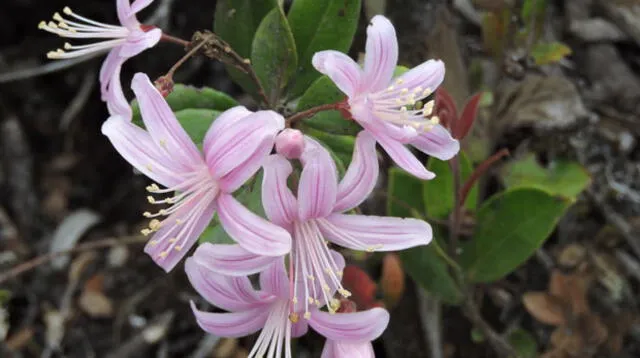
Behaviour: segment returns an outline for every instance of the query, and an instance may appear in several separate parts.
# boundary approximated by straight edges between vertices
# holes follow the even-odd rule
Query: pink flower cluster
[[[204,243],[186,260],[185,269],[191,284],[210,303],[227,312],[215,313],[200,311],[192,301],[192,308],[198,324],[206,331],[219,336],[240,337],[262,330],[249,357],[292,357],[290,339],[306,334],[309,326],[328,339],[321,357],[374,357],[371,341],[382,335],[389,319],[389,313],[380,307],[358,312],[343,304],[351,294],[341,283],[345,260],[335,247],[367,251],[395,251],[429,243],[432,238],[431,226],[422,220],[356,214],[353,210],[371,194],[378,178],[379,168],[375,146],[378,142],[398,165],[419,178],[429,179],[434,177],[405,145],[411,145],[424,153],[447,160],[459,151],[458,143],[431,113],[433,102],[421,103],[444,79],[444,67],[441,61],[428,61],[393,80],[399,50],[394,28],[386,18],[376,15],[369,26],[363,70],[346,55],[333,51],[321,51],[314,56],[312,65],[332,79],[347,96],[349,114],[365,129],[357,135],[352,161],[341,179],[330,154],[320,143],[294,129],[285,129],[285,118],[273,111],[252,111],[240,106],[225,111],[211,125],[200,148],[190,139],[162,95],[144,73],[135,74],[131,86],[138,101],[145,129],[131,123],[131,111],[120,86],[120,69],[125,60],[156,44],[162,31],[141,26],[134,15],[153,0],[117,0],[118,14],[122,26],[106,25],[80,16],[66,8],[64,12],[71,20],[55,14],[56,23],[40,24],[41,28],[65,37],[106,39],[95,44],[66,47],[49,55],[54,58],[65,58],[111,49],[100,73],[103,98],[107,103],[111,115],[101,129],[119,153],[134,167],[154,182],[147,187],[149,202],[160,206],[157,212],[145,212],[150,225],[141,232],[150,237],[144,251],[164,270],[171,271],[191,249],[216,215],[221,226],[236,243],[232,245]],[[252,212],[234,197],[234,193],[255,176],[259,170],[263,170],[262,199],[266,219]],[[248,277],[259,273],[259,289],[254,288]],[[298,162],[300,170],[295,172],[292,162]]]

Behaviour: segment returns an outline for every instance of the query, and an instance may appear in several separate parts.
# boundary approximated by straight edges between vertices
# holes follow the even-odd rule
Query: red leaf
[[[345,289],[346,289],[352,293],[350,299],[355,302],[359,309],[366,309],[378,306],[375,297],[377,285],[365,271],[358,267],[353,265],[347,265],[344,270],[343,273],[342,283]]]
[[[444,88],[440,87],[436,92],[435,101],[435,113],[439,118],[441,124],[445,127],[449,129],[454,128],[457,121],[457,111],[455,103],[453,99],[450,95]]]
[[[457,122],[456,126],[452,130],[452,134],[454,138],[459,139],[463,139],[468,133],[474,122],[476,118],[480,100],[483,93],[478,93],[473,96],[468,102],[463,110],[461,116]]]

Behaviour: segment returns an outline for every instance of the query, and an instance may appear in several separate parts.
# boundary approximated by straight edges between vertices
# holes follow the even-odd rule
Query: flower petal
[[[155,46],[160,40],[162,36],[162,31],[157,28],[145,32],[139,29],[137,29],[127,37],[127,41],[120,47],[119,56],[126,59],[136,56],[145,50]]]
[[[160,224],[160,228],[152,237],[145,247],[144,252],[148,254],[155,262],[167,272],[171,271],[197,241],[198,238],[213,218],[216,208],[214,193],[208,193],[203,195],[193,196],[176,211],[165,219]]]
[[[402,83],[402,87],[410,89],[420,87],[424,89],[430,89],[433,93],[444,80],[445,72],[445,68],[444,63],[440,60],[429,60],[409,70],[400,76],[398,77],[398,81]]]
[[[288,276],[283,257],[277,259],[264,271],[260,275],[260,288],[264,291],[286,300],[289,299],[289,293],[290,295]]]
[[[238,277],[231,277],[215,273],[208,269],[204,264],[193,258],[188,258],[185,263],[185,270],[189,280],[194,289],[210,303],[218,307],[228,311],[244,311],[260,307],[274,299],[271,296],[261,297],[260,293],[254,290],[248,277],[244,276]]]
[[[330,340],[338,340],[342,342],[359,342],[372,341],[381,335],[385,329],[389,321],[389,313],[385,310],[381,308],[373,308],[366,311],[347,313],[340,313],[332,314],[317,310],[313,311],[309,320],[310,326],[316,331]]]
[[[244,311],[229,313],[211,313],[198,310],[193,302],[191,302],[191,307],[197,322],[200,327],[207,332],[218,336],[227,337],[242,337],[259,331],[264,325],[270,312],[267,307],[262,307]]]
[[[303,319],[304,320],[299,320],[298,322],[294,323],[291,324],[291,335],[293,338],[297,338],[302,336],[306,334],[308,331],[309,326],[307,321]]]
[[[358,135],[356,139],[352,160],[342,180],[339,184],[336,204],[333,210],[335,212],[341,212],[349,210],[357,206],[365,200],[371,193],[377,181],[379,172],[379,168],[376,150],[376,142],[373,136],[366,131],[361,131]]]
[[[273,148],[275,138],[267,136],[262,138],[262,140],[253,152],[245,161],[229,172],[229,173],[218,179],[221,191],[229,193],[234,192],[247,182],[252,177],[257,173]]]
[[[427,170],[426,168],[404,144],[386,136],[387,135],[374,134],[378,142],[394,162],[400,167],[409,173],[421,179],[428,180],[435,178],[435,174]]]
[[[291,224],[297,217],[297,200],[287,185],[287,180],[292,171],[292,167],[288,160],[279,155],[270,155],[267,159],[263,167],[264,171],[262,186],[262,203],[266,214],[270,221],[284,228],[290,229]]]
[[[328,76],[336,85],[341,91],[349,97],[354,97],[359,89],[362,78],[362,71],[355,61],[346,55],[340,52],[332,50],[328,50],[315,53],[312,59],[312,64],[319,72]]]
[[[128,161],[131,165],[148,177],[157,182],[165,186],[170,187],[174,186],[183,181],[181,174],[181,168],[176,166],[175,161],[169,159],[166,153],[160,151],[146,131],[120,116],[111,116],[102,126],[102,133],[109,138],[114,147],[124,159]]]
[[[99,79],[101,86],[101,100],[106,101],[109,94],[108,90],[115,73],[117,70],[119,73],[121,67],[125,60],[118,55],[118,51],[110,51],[103,62],[99,74]]]
[[[460,145],[458,140],[454,139],[449,132],[442,125],[436,125],[429,131],[421,134],[412,140],[411,144],[424,153],[442,160],[448,160],[455,156],[460,151]]]
[[[266,256],[252,253],[246,250],[239,245],[218,244],[204,243],[199,246],[194,255],[199,262],[210,270],[224,275],[233,276],[245,276],[261,272],[270,266],[276,258],[272,256]]]
[[[125,27],[129,28],[138,24],[138,23],[135,17],[135,13],[132,12],[131,7],[130,0],[117,0],[116,2],[117,14],[119,22]]]
[[[218,216],[223,227],[228,234],[245,249],[253,253],[268,256],[279,256],[287,254],[291,248],[291,236],[286,230],[269,222],[250,211],[229,194],[220,194],[217,201],[218,207]]]
[[[421,220],[410,218],[405,219],[401,218],[359,215],[333,214],[325,219],[317,220],[319,227],[325,238],[341,246],[357,250],[374,251],[391,251],[400,250],[415,246],[428,244],[432,238],[432,230],[429,224]]]
[[[395,29],[389,20],[383,16],[377,15],[372,18],[367,29],[367,35],[364,65],[364,85],[369,92],[376,92],[388,86],[392,78],[398,59],[398,46]]]
[[[204,144],[205,157],[214,178],[220,178],[235,170],[240,170],[247,179],[256,172],[272,148],[277,132],[284,127],[284,118],[278,113],[271,111],[261,111],[240,117],[247,112],[241,108],[236,107],[228,111],[234,111],[223,118],[226,112],[221,115],[207,133]],[[216,125],[222,118],[223,123]]]
[[[132,88],[139,103],[140,110],[145,126],[151,137],[165,151],[168,158],[172,158],[176,165],[188,170],[203,164],[203,160],[201,155],[196,146],[182,127],[175,116],[168,104],[160,93],[151,82],[146,74],[138,73],[134,75],[132,83]]]
[[[305,150],[300,160],[304,163],[298,187],[298,210],[299,219],[303,221],[314,218],[324,217],[331,213],[336,202],[337,188],[337,172],[334,161],[328,151],[320,144],[309,137],[306,138]]]
[[[371,342],[368,341],[364,342],[353,343],[330,340],[327,340],[324,346],[322,353],[321,358],[375,358],[375,354]]]
[[[132,120],[132,111],[124,95],[120,80],[121,66],[118,66],[114,71],[111,79],[110,79],[106,97],[104,98],[110,115],[118,115],[128,120]]]

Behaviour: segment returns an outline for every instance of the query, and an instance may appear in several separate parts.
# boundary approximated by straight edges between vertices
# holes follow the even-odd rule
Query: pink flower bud
[[[276,148],[276,152],[281,155],[288,159],[296,159],[300,157],[304,149],[304,137],[302,133],[298,130],[292,129],[287,128],[278,134],[275,144]]]

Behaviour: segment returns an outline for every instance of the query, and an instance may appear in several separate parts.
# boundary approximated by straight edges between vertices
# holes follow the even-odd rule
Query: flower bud
[[[304,149],[304,135],[298,130],[288,128],[280,132],[276,138],[275,144],[276,148],[276,152],[281,155],[288,159],[296,159],[300,157]]]

